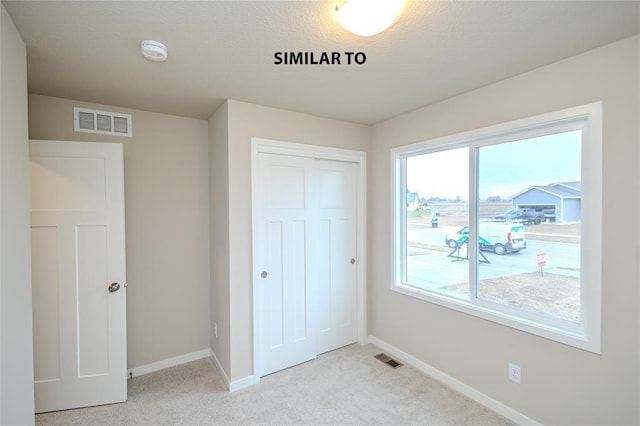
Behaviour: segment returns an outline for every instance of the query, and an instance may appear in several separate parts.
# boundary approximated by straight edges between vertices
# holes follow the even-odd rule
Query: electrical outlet
[[[218,336],[218,327],[217,323],[214,323],[213,331],[214,333],[214,337],[217,338]]]
[[[512,363],[509,363],[509,367],[508,376],[510,380],[516,383],[521,384],[521,367]]]

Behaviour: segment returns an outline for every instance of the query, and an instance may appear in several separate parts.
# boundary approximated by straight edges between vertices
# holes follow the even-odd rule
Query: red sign
[[[542,267],[546,265],[546,260],[545,253],[543,252],[537,254],[537,261],[538,267]]]

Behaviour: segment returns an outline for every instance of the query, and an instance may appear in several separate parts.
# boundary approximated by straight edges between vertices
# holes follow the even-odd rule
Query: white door
[[[316,230],[315,226],[314,159],[261,153],[258,157],[259,186],[257,194],[259,206],[260,223],[259,230],[260,280],[258,287],[260,337],[259,344],[261,349],[260,364],[261,376],[316,358],[316,335],[313,320],[313,265],[306,259],[314,254],[312,244]]]
[[[351,163],[277,154],[258,153],[258,186],[254,201],[257,205],[257,270],[258,316],[259,374],[263,376],[315,358],[317,354],[357,342],[356,312],[356,194],[355,164]]]
[[[356,249],[357,228],[356,223],[357,194],[356,181],[356,163],[322,160],[316,160],[316,176],[318,201],[317,266],[317,306],[319,330],[317,352],[319,354],[356,342],[357,338],[356,297],[357,286]]]
[[[126,369],[126,314],[123,155],[121,144],[42,141],[30,141],[31,222],[34,335],[35,412],[44,412],[126,401],[127,396]]]

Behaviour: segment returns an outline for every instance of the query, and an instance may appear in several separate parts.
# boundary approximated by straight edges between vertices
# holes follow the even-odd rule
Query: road
[[[459,258],[450,256],[451,250],[444,245],[447,233],[455,233],[459,228],[416,228],[410,227],[408,231],[409,253],[407,260],[407,273],[408,281],[421,287],[432,289],[454,284],[468,282],[469,268],[465,245],[460,249]],[[537,262],[537,253],[545,253],[547,263],[543,272],[579,277],[580,263],[580,245],[576,243],[556,242],[529,239],[525,250],[515,253],[499,256],[491,252],[482,252],[489,262],[480,264],[478,271],[480,279],[498,277],[540,271]]]

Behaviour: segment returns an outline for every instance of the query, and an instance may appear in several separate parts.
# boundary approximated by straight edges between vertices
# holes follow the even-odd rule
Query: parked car
[[[531,208],[519,208],[515,209],[511,209],[499,215],[495,216],[495,219],[501,221],[506,221],[517,222],[525,224],[539,224],[545,220],[544,214],[535,210]]]
[[[478,236],[479,249],[485,251],[493,251],[495,254],[502,255],[506,253],[516,253],[526,248],[526,239],[524,226],[522,224],[490,222],[480,222]],[[445,241],[446,245],[453,249],[467,242],[469,234],[469,226],[464,226],[454,234],[447,235]]]

